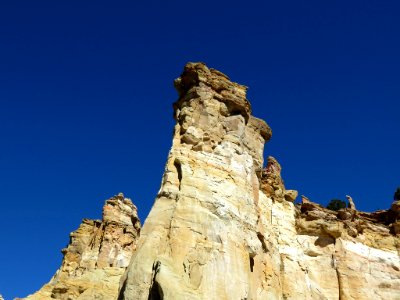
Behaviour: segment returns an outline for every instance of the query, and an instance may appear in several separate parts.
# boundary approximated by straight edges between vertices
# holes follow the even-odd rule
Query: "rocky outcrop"
[[[396,233],[393,226],[396,222],[396,217],[392,209],[370,213],[360,212],[350,207],[355,207],[352,200],[349,208],[341,209],[337,212],[324,208],[316,203],[304,202],[298,207],[296,222],[297,233],[302,240],[301,249],[306,257],[301,261],[306,265],[310,274],[320,274],[319,282],[337,282],[337,292],[340,299],[400,299],[400,261],[399,257],[400,249],[400,237]],[[324,262],[330,262],[332,267],[323,269]],[[332,270],[329,274],[328,270]]]
[[[299,207],[295,207],[296,190],[286,190],[281,177],[281,167],[274,158],[269,157],[267,167],[263,169],[263,144],[271,138],[271,130],[265,122],[252,116],[250,104],[246,97],[246,87],[232,82],[227,76],[200,63],[189,63],[175,83],[180,98],[174,105],[174,115],[177,123],[160,190],[143,228],[130,264],[121,281],[119,299],[133,300],[230,299],[400,299],[400,277],[398,217],[386,224],[378,220],[389,214],[398,216],[399,204],[394,204],[389,212],[370,214],[357,212],[354,207],[335,213],[323,208],[303,197],[304,203]]]
[[[263,145],[271,136],[271,130],[265,122],[252,116],[250,104],[246,97],[246,87],[232,82],[224,75],[199,63],[191,63],[186,66],[181,77],[175,81],[180,97],[174,105],[176,122],[172,148],[169,155],[160,191],[143,228],[138,244],[138,250],[135,254],[121,286],[120,299],[232,299],[232,295],[246,299],[251,292],[257,294],[258,282],[263,279],[258,276],[261,271],[258,266],[259,258],[258,253],[263,252],[267,238],[260,230],[264,227],[260,224],[258,202],[264,202],[264,196],[259,192],[260,170],[263,164]]]
[[[102,220],[94,220],[84,219],[78,229],[70,234],[70,241],[68,246],[62,250],[64,257],[61,266],[49,283],[43,286],[38,292],[25,298],[31,300],[55,299],[70,300],[87,300],[98,299],[109,300],[117,298],[119,282],[121,277],[129,263],[131,257],[136,248],[136,243],[141,227],[136,208],[129,199],[125,198],[122,193],[106,201],[103,210]]]
[[[41,299],[84,300],[92,299],[147,300],[203,300],[322,299],[400,299],[400,200],[394,201],[390,209],[369,213],[357,211],[353,199],[348,195],[349,207],[338,211],[329,210],[303,196],[301,205],[294,203],[298,194],[297,190],[287,190],[281,175],[282,167],[276,159],[269,155],[265,169],[263,159],[264,144],[272,137],[272,131],[266,123],[252,115],[251,106],[246,97],[246,87],[230,81],[227,76],[200,63],[189,63],[175,83],[179,96],[173,107],[176,123],[173,139],[160,189],[150,213],[141,231],[135,205],[121,194],[106,201],[102,221],[84,219],[78,230],[72,233],[68,247],[62,250],[64,257],[61,267],[47,285],[26,299]]]
[[[281,170],[282,170],[281,166],[275,158],[269,155],[267,163],[267,167],[263,169],[262,173],[261,182],[261,190],[265,195],[269,197],[275,201],[282,201],[286,200],[287,201],[294,202],[298,196],[298,192],[295,190],[286,190],[283,180],[281,176]]]

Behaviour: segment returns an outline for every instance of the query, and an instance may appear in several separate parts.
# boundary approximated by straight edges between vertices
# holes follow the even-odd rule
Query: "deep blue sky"
[[[332,198],[344,198],[347,193],[353,196],[359,209],[368,211],[389,208],[396,187],[400,185],[399,133],[400,125],[400,1],[237,1],[209,1],[7,1],[1,1],[0,8],[0,196],[1,201],[0,290],[7,300],[33,292],[50,279],[61,262],[61,250],[68,242],[68,234],[77,228],[83,218],[100,218],[104,199],[123,191],[138,206],[141,219],[146,217],[159,187],[164,166],[171,143],[173,124],[171,104],[178,98],[171,82],[180,74],[187,61],[203,61],[229,75],[233,80],[250,87],[248,95],[255,115],[266,120],[273,129],[273,137],[266,148],[265,155],[273,155],[281,162],[286,186],[298,190],[316,202],[325,204]]]

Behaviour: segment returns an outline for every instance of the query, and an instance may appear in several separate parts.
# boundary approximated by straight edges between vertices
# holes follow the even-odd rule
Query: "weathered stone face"
[[[181,78],[175,81],[181,98],[174,104],[176,123],[173,146],[170,152],[161,188],[141,234],[140,250],[133,259],[121,288],[121,297],[127,299],[148,299],[149,295],[162,295],[166,299],[229,299],[233,293],[244,298],[249,292],[250,279],[259,271],[255,264],[257,253],[262,251],[264,241],[262,235],[257,235],[258,230],[257,203],[259,196],[259,175],[263,162],[263,151],[264,145],[271,135],[271,130],[265,122],[251,116],[250,104],[246,98],[245,87],[229,81],[226,76],[201,64],[187,64]]]
[[[106,201],[103,210],[103,220],[94,220],[84,219],[79,228],[70,234],[70,243],[62,252],[64,256],[62,265],[48,284],[34,294],[25,298],[32,300],[59,299],[64,300],[117,299],[119,280],[124,272],[136,247],[136,241],[140,232],[140,224],[136,208],[129,199],[120,194]]]
[[[209,69],[202,63],[190,63],[185,66],[183,74],[175,81],[180,97],[174,105],[174,114],[178,124],[174,140],[178,140],[180,145],[195,151],[213,152],[216,147],[226,141],[233,143],[236,147],[246,149],[252,156],[258,167],[262,167],[264,143],[269,140],[272,134],[268,125],[263,121],[251,116],[251,106],[246,97],[246,87],[229,81],[228,77],[220,72],[213,69]]]
[[[280,173],[281,167],[275,159],[270,158],[266,169],[262,171],[264,143],[271,137],[271,130],[265,122],[251,116],[251,108],[246,96],[246,87],[229,81],[227,76],[200,63],[189,63],[181,76],[175,82],[180,97],[174,105],[176,123],[172,149],[169,154],[160,190],[139,238],[137,249],[121,282],[119,299],[143,300],[154,299],[174,300],[185,299],[394,299],[400,295],[400,265],[398,251],[399,239],[394,233],[396,226],[362,219],[355,223],[353,210],[343,211],[340,216],[305,200],[302,209],[297,209],[293,203],[297,195],[296,191],[286,190]],[[394,204],[393,213],[398,209]]]
[[[49,283],[27,299],[104,300],[193,300],[335,299],[400,299],[400,202],[395,200],[389,210],[367,213],[356,211],[354,201],[349,197],[350,206],[337,212],[326,209],[302,195],[302,204],[293,204],[298,194],[296,190],[286,190],[281,174],[282,167],[274,157],[268,157],[267,166],[263,168],[264,143],[272,136],[271,130],[265,122],[252,116],[250,103],[246,98],[246,87],[232,82],[227,76],[200,63],[189,63],[185,67],[183,74],[174,82],[180,97],[174,105],[174,115],[177,123],[161,186],[152,209],[141,231],[135,206],[121,194],[106,201],[102,221],[84,219],[78,230],[71,234],[70,244],[63,250],[64,258],[62,265]]]

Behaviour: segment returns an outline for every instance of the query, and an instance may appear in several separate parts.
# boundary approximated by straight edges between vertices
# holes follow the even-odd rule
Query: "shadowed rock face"
[[[103,210],[103,220],[94,220],[84,219],[78,229],[70,234],[70,244],[62,250],[64,257],[60,268],[48,284],[34,294],[25,298],[34,300],[53,299],[71,300],[108,299],[116,299],[120,278],[128,265],[131,257],[136,248],[136,243],[140,230],[140,224],[136,208],[129,199],[125,198],[122,193],[106,201]]]
[[[355,232],[345,226],[345,221],[354,222],[354,210],[333,214],[322,209],[315,210],[315,204],[308,202],[301,209],[292,204],[297,195],[296,191],[286,190],[281,177],[281,167],[275,159],[270,157],[266,168],[262,170],[264,144],[271,136],[271,130],[265,122],[252,116],[250,104],[246,97],[246,87],[232,82],[227,76],[200,63],[189,63],[175,83],[179,96],[174,105],[174,114],[176,121],[172,148],[169,154],[161,186],[153,207],[143,227],[136,251],[121,282],[119,299],[134,300],[162,299],[166,300],[187,299],[394,299],[400,295],[400,266],[398,250],[399,238],[396,234],[396,221],[386,230],[373,222],[355,225],[362,230]],[[383,243],[372,243],[368,231],[374,231],[374,240],[385,239]],[[391,212],[400,211],[394,203]]]

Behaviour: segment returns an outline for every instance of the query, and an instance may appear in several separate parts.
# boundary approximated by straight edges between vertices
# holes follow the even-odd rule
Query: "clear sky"
[[[359,210],[369,211],[389,208],[396,187],[400,185],[400,37],[400,2],[396,0],[374,1],[215,1],[0,1],[0,193],[1,207],[0,230],[0,291],[7,300],[32,293],[49,280],[59,266],[62,258],[60,251],[68,243],[69,233],[77,228],[83,218],[100,218],[104,200],[122,191],[137,205],[141,219],[145,219],[157,193],[171,141],[173,126],[172,103],[178,98],[172,84],[187,61],[200,61],[229,75],[232,80],[250,87],[248,94],[255,116],[265,119],[273,129],[273,137],[266,147],[265,154],[275,156],[282,165],[286,188],[297,189],[314,201],[325,204],[332,198],[344,199],[346,194],[352,195]]]

